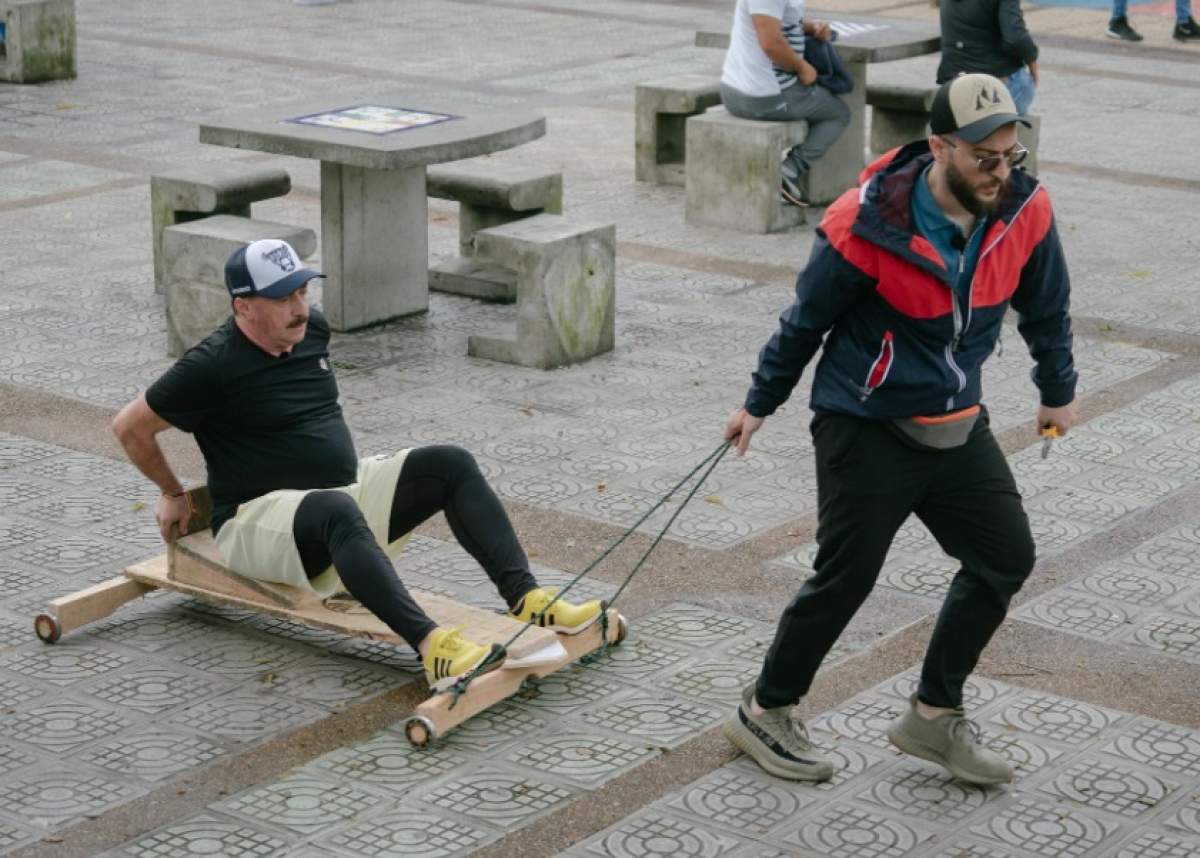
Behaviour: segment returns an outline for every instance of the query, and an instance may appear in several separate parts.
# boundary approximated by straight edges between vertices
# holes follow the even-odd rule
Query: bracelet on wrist
[[[162,497],[170,499],[176,499],[187,495],[187,490],[185,489],[176,493],[162,492]]]

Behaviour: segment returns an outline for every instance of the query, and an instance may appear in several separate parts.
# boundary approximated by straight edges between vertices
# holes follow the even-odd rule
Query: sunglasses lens
[[[1025,161],[1029,153],[1027,149],[1022,148],[1015,152],[1013,154],[1009,160],[1010,166],[1015,167],[1019,165]]]
[[[999,166],[1003,156],[987,156],[979,159],[978,163],[981,171],[987,173],[994,172]]]

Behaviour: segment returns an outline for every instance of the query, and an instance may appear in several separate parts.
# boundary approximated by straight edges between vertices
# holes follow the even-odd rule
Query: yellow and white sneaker
[[[489,656],[491,650],[466,639],[460,635],[461,627],[450,629],[439,627],[431,633],[429,647],[423,661],[427,682],[432,692],[437,693],[448,689],[460,678],[474,669]],[[494,664],[489,666],[489,670],[499,667],[503,660],[497,659]]]
[[[535,624],[559,633],[573,635],[581,632],[597,620],[604,608],[604,604],[598,600],[592,600],[578,605],[559,599],[541,617],[536,620]],[[522,622],[528,622],[544,610],[554,599],[558,591],[554,588],[535,588],[527,593],[519,604],[508,615]]]

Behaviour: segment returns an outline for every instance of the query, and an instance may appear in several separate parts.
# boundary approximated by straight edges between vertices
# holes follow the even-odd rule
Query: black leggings
[[[388,542],[397,540],[439,511],[443,511],[458,542],[479,562],[510,608],[516,606],[528,591],[537,586],[526,558],[503,508],[469,452],[454,446],[430,446],[410,450],[400,471],[390,513]],[[398,577],[390,559],[373,536],[359,507],[347,493],[336,490],[311,491],[300,503],[293,522],[293,535],[306,573],[311,579],[333,565],[349,593],[415,648],[437,626],[414,601]]]

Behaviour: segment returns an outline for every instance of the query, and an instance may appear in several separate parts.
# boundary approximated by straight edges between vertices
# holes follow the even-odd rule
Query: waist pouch
[[[977,404],[968,408],[935,416],[920,416],[895,419],[889,422],[895,432],[907,443],[920,449],[935,450],[953,449],[966,443],[981,414],[981,406]]]

